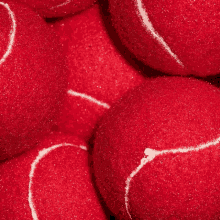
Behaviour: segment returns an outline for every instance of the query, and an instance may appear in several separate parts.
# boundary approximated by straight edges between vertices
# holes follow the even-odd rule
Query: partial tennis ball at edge
[[[179,0],[178,1],[160,0],[153,1],[147,0],[127,0],[123,1],[117,0],[109,0],[109,6],[112,17],[112,21],[121,39],[122,43],[126,45],[141,61],[153,68],[174,75],[188,75],[203,76],[214,75],[220,72],[220,55],[219,20],[219,14],[220,4],[218,0],[210,1],[193,1],[187,0],[183,1]]]
[[[220,177],[220,94],[219,89],[205,82],[189,78],[173,77],[159,78],[148,80],[128,93],[110,109],[101,122],[96,135],[93,155],[96,183],[107,204],[119,219],[217,219],[220,215],[220,189],[219,185]]]
[[[24,5],[16,4],[10,1],[0,1],[0,21],[1,25],[0,30],[1,39],[0,46],[0,130],[0,160],[11,157],[28,149],[36,143],[39,138],[49,131],[52,125],[56,122],[56,118],[62,103],[67,85],[67,71],[63,54],[58,38],[41,17]]]
[[[106,216],[98,196],[93,185],[90,171],[89,156],[89,149],[88,145],[77,137],[58,133],[53,133],[48,136],[35,148],[15,158],[0,164],[0,189],[1,191],[0,206],[1,213],[0,218],[2,220],[6,219],[27,220],[33,219],[34,220],[49,219],[47,220],[62,219],[70,220],[72,219],[81,220],[85,219],[98,220],[108,220]]]
[[[69,15],[82,11],[88,8],[93,4],[94,4],[96,0],[12,0],[15,2],[19,2],[24,3],[30,7],[37,12],[41,16],[45,18],[63,17]]]

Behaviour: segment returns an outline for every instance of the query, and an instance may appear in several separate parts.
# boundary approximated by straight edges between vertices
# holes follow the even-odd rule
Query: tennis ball
[[[43,141],[35,148],[23,154],[0,165],[0,187],[1,195],[0,200],[1,220],[6,219],[26,220],[51,219],[74,219],[78,220],[89,219],[94,219],[102,220],[107,219],[93,185],[91,177],[88,156],[88,146],[77,137],[65,135],[60,133],[53,133]]]
[[[96,5],[78,15],[64,19],[59,22],[54,23],[52,26],[60,37],[70,73],[68,81],[68,95],[65,101],[64,107],[61,113],[59,124],[61,130],[69,133],[73,133],[84,139],[89,139],[97,122],[116,100],[120,98],[127,91],[143,82],[144,78],[120,53],[108,34],[99,5]]]
[[[216,74],[220,72],[220,44],[219,31],[220,21],[218,17],[218,12],[220,8],[220,4],[218,0],[212,1],[193,1],[188,0],[182,1],[158,0],[154,1],[146,0],[127,0],[123,1],[119,0],[110,0],[109,5],[112,16],[112,21],[122,41],[138,58],[151,67],[164,72],[177,75],[188,75],[192,74],[198,76],[206,76]]]
[[[0,30],[1,39],[0,44],[0,120],[0,160],[11,157],[33,146],[39,137],[43,136],[45,132],[48,132],[54,123],[59,111],[63,99],[65,95],[65,91],[67,82],[67,70],[64,58],[59,40],[55,34],[45,22],[42,18],[25,6],[7,1],[0,1],[0,21],[1,25]]]
[[[14,0],[12,1],[20,2],[24,3],[32,8],[43,17],[49,18],[56,17],[61,17],[78,12],[84,10],[93,4],[97,0]]]
[[[98,187],[107,204],[119,219],[218,219],[220,215],[220,148],[220,91],[208,83],[190,78],[172,77],[159,77],[147,81],[129,92],[109,110],[101,122],[96,134],[93,156],[95,180]]]

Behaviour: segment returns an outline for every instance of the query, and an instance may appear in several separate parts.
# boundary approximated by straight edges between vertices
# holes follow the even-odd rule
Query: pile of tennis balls
[[[139,219],[184,220],[206,219],[215,220],[220,218],[220,41],[219,33],[220,29],[219,13],[220,5],[218,1],[203,1],[134,0],[0,0],[0,220],[38,220],[47,219],[106,220],[110,219],[127,220]]]

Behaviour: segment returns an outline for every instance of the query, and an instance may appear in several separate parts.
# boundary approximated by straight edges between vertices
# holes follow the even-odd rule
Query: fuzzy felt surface
[[[160,71],[177,75],[190,75],[203,76],[214,75],[220,72],[220,67],[219,62],[220,58],[219,53],[220,45],[219,30],[219,14],[220,4],[218,0],[210,1],[192,1],[188,0],[182,1],[158,0],[154,1],[146,0],[127,0],[123,1],[117,0],[110,0],[109,3],[113,22],[123,43],[141,60],[146,64]]]
[[[50,130],[51,126],[55,123],[57,115],[60,110],[61,104],[65,96],[65,92],[67,84],[67,70],[65,66],[65,62],[58,38],[41,17],[24,5],[16,4],[9,1],[0,1],[0,21],[1,25],[0,30],[1,39],[0,46],[0,130],[0,160],[13,156],[33,146],[44,134]]]
[[[116,215],[120,219],[218,219],[220,215],[220,189],[219,185],[220,177],[220,131],[220,90],[207,83],[192,78],[170,77],[160,77],[149,80],[128,93],[109,110],[105,118],[103,118],[97,131],[93,155],[96,183],[108,206]]]
[[[43,17],[46,18],[62,17],[76,13],[77,13],[86,9],[90,7],[97,0],[11,0],[15,2],[20,2],[25,4],[27,5],[34,10]]]
[[[68,81],[68,86],[67,97],[60,117],[59,126],[61,130],[69,133],[73,133],[87,140],[92,134],[97,122],[116,100],[117,100],[126,92],[130,89],[138,85],[144,81],[144,77],[129,63],[127,61],[118,50],[108,33],[107,29],[104,22],[105,18],[103,16],[99,5],[96,5],[78,15],[64,19],[52,25],[54,29],[60,37],[70,73]]]
[[[60,133],[53,133],[43,141],[35,148],[19,156],[0,165],[0,187],[1,195],[0,200],[1,220],[10,219],[22,220],[61,219],[65,219],[69,220],[74,219],[81,220],[86,219],[97,220],[103,220],[107,219],[99,199],[92,182],[92,177],[90,172],[90,168],[88,147],[85,142],[74,136],[65,135]]]

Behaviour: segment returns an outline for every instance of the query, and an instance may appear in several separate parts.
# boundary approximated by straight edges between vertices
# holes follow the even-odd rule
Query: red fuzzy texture
[[[176,0],[178,1],[162,0],[157,0],[153,1],[149,0],[109,0],[113,23],[119,34],[123,43],[141,60],[146,64],[156,69],[170,74],[187,75],[192,74],[198,76],[202,76],[213,75],[220,72],[220,39],[219,35],[220,31],[220,21],[219,16],[220,4],[218,0],[210,1],[211,0],[204,1]],[[172,55],[159,43],[158,36],[167,44],[170,49],[178,58],[182,65],[180,65]],[[156,33],[157,37],[152,33]]]
[[[60,22],[54,24],[53,26],[60,38],[65,52],[68,68],[70,72],[68,88],[68,96],[65,102],[64,108],[61,114],[59,126],[62,131],[74,133],[87,140],[91,135],[97,122],[110,105],[122,96],[126,92],[130,89],[138,85],[144,81],[144,77],[127,62],[117,49],[108,34],[98,5],[95,6],[76,16],[65,19]],[[81,96],[74,95],[73,92],[76,92],[82,95],[86,95],[91,97],[102,103],[101,105],[86,98]]]
[[[220,158],[219,141],[197,151],[192,150],[204,144],[220,138],[220,91],[208,83],[190,78],[172,77],[160,77],[156,79],[149,80],[128,93],[115,105],[111,108],[103,119],[97,131],[94,149],[94,168],[97,185],[107,204],[119,219],[199,219],[218,219],[220,215]],[[153,154],[145,154],[146,147],[159,152],[164,150],[181,149],[187,149],[187,152],[171,152],[158,155],[147,163],[132,178],[131,173],[140,165],[143,158],[150,158]],[[125,182],[131,177],[130,186]],[[126,197],[126,186],[130,187]],[[127,204],[124,197],[129,198]],[[125,203],[128,208],[127,213]]]
[[[55,133],[48,137],[36,148],[0,165],[0,189],[1,193],[0,200],[1,220],[9,219],[24,220],[40,220],[45,219],[50,220],[59,219],[72,220],[70,219],[81,220],[89,219],[94,220],[103,220],[107,219],[94,189],[91,177],[88,157],[89,153],[84,149],[88,148],[85,143],[76,137],[64,135],[60,133]],[[30,175],[32,171],[32,176],[30,179]],[[32,197],[29,196],[31,192]]]
[[[50,130],[51,127],[55,122],[60,107],[65,94],[65,90],[67,85],[67,71],[60,44],[58,39],[54,32],[50,29],[42,18],[25,6],[7,1],[0,1],[0,33],[1,37],[0,46],[0,129],[0,160],[13,156],[33,146],[42,135]]]
[[[96,0],[13,0],[11,1],[24,3],[32,8],[43,17],[49,18],[56,17],[62,17],[67,15],[76,13],[86,9],[87,8],[93,4]]]

